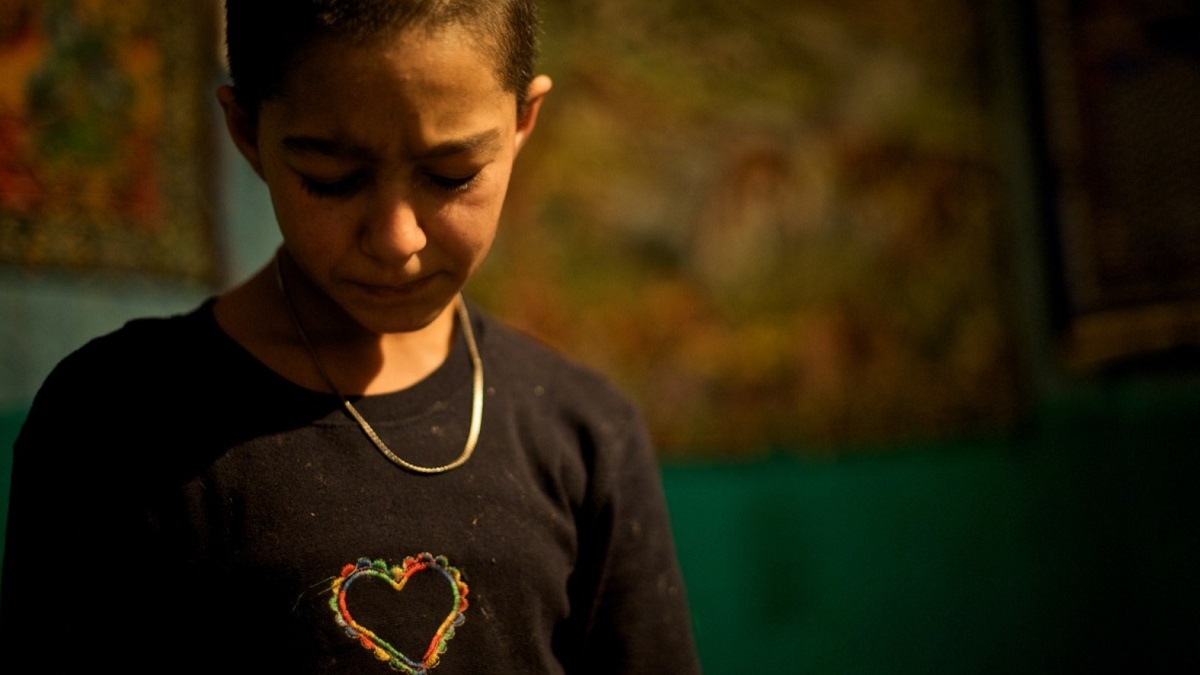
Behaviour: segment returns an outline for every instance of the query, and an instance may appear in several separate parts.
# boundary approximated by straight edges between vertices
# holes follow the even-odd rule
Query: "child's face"
[[[531,86],[531,113],[518,121],[514,94],[501,88],[492,65],[462,28],[451,27],[432,33],[412,29],[383,44],[363,47],[333,41],[319,42],[302,55],[281,94],[262,103],[256,126],[239,134],[237,119],[230,122],[236,142],[268,186],[287,251],[311,282],[362,327],[377,334],[419,330],[440,315],[481,263],[493,242],[514,159],[532,129],[538,103],[550,83],[542,77]],[[227,112],[248,125],[227,90],[219,94]]]

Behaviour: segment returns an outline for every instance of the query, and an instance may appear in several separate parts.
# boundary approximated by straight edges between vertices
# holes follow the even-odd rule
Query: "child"
[[[228,52],[233,84],[217,91],[231,138],[269,189],[284,242],[273,261],[250,280],[182,317],[135,321],[68,356],[43,385],[17,443],[1,613],[5,663],[37,663],[37,670],[109,664],[128,671],[369,673],[373,672],[438,673],[696,673],[688,617],[652,453],[636,411],[604,381],[496,323],[459,296],[492,243],[514,158],[530,136],[551,82],[533,74],[536,22],[532,0],[227,0]]]

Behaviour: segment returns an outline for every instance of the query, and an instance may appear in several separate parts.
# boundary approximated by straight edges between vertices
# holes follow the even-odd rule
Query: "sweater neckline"
[[[418,416],[428,409],[440,407],[471,386],[472,369],[462,330],[456,330],[454,340],[447,358],[426,378],[405,389],[379,394],[346,396],[369,420],[378,417],[393,420],[399,417]],[[203,331],[211,336],[216,345],[242,364],[245,372],[264,385],[271,394],[295,401],[322,402],[336,401],[337,397],[333,392],[315,390],[296,383],[266,365],[221,328],[215,317],[214,308],[217,297],[210,297],[193,312],[191,317]],[[469,303],[468,307],[477,341],[482,351],[484,329],[477,309]],[[340,413],[340,403],[337,407],[340,417],[350,424],[355,423]]]

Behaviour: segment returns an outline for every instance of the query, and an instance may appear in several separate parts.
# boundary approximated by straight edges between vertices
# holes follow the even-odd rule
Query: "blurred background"
[[[1200,673],[1200,669],[1200,19],[1194,0],[659,0],[544,0],[544,70],[556,80],[536,133],[519,160],[496,250],[468,292],[500,316],[609,375],[642,404],[656,437],[703,664],[709,673]],[[223,79],[217,1],[5,0],[0,7],[0,509],[6,504],[11,443],[42,378],[69,351],[136,316],[185,312],[265,264],[279,240],[266,191],[225,140],[212,90]]]

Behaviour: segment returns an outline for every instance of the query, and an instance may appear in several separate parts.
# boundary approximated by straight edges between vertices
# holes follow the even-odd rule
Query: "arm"
[[[153,547],[152,526],[143,507],[145,460],[137,452],[150,444],[138,439],[156,438],[163,430],[139,385],[129,386],[130,361],[94,342],[62,361],[41,387],[14,446],[14,461],[2,583],[0,587],[0,650],[11,663],[26,655],[30,663],[45,663],[49,658],[65,667],[117,658],[129,666],[129,657],[156,643],[156,631],[164,630],[159,606],[146,602],[146,598],[178,599],[181,584],[170,581],[170,572]],[[173,443],[164,436],[159,448],[168,449]]]
[[[96,431],[93,407],[81,403],[88,378],[77,379],[70,359],[56,369],[41,388],[16,441],[2,583],[0,587],[0,653],[56,654],[54,634],[100,620],[92,608],[98,603],[95,578],[104,578],[105,569],[88,565],[103,544],[99,533],[106,518],[105,505],[96,501],[97,483],[104,481],[98,456],[112,439],[88,436]],[[66,644],[56,649],[61,654]]]
[[[688,609],[656,461],[640,418],[635,413],[624,427],[625,434],[614,447],[597,453],[593,481],[591,519],[581,537],[580,571],[595,582],[593,597],[575,599],[591,609],[586,621],[580,661],[568,672],[591,673],[633,673],[687,675],[699,672]]]

